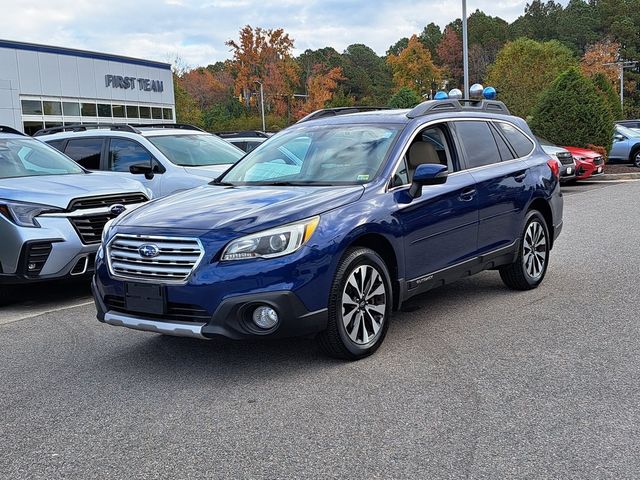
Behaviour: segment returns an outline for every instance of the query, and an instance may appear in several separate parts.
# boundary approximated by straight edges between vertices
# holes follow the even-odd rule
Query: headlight
[[[310,219],[261,232],[243,237],[233,241],[226,247],[222,255],[221,261],[239,260],[254,258],[273,258],[293,253],[308,241],[316,229],[319,222],[319,217],[317,216]]]
[[[27,227],[40,227],[40,226],[35,217],[44,213],[49,213],[58,211],[62,211],[62,209],[46,205],[22,202],[17,202],[4,200],[0,200],[0,213],[18,226]]]

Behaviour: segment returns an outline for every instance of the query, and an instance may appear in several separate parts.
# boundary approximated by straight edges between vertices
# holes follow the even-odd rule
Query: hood
[[[564,147],[568,150],[574,155],[587,158],[594,158],[603,156],[600,153],[587,149],[575,147]]]
[[[249,233],[261,229],[293,222],[316,215],[355,201],[361,197],[364,191],[364,186],[316,187],[249,186],[227,187],[216,185],[207,185],[156,200],[137,209],[118,222],[118,227],[149,227],[159,230],[176,228],[201,231],[224,230]]]
[[[194,167],[184,167],[185,171],[189,174],[208,178],[213,179],[217,178],[229,168],[233,164],[223,164],[221,165],[213,165]]]
[[[148,192],[140,182],[122,176],[98,172],[87,174],[53,175],[24,177],[0,179],[0,198],[4,199],[49,205],[61,208],[66,208],[72,199],[104,195],[139,192],[149,196]]]

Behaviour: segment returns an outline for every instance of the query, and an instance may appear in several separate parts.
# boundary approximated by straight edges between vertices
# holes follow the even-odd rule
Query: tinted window
[[[133,106],[129,105],[127,106],[126,107],[126,113],[128,118],[139,118],[138,106]]]
[[[534,147],[533,143],[520,131],[512,125],[507,123],[499,122],[497,124],[500,129],[516,153],[518,158],[526,156],[530,154]]]
[[[495,128],[492,128],[492,132],[500,153],[501,159],[502,161],[506,161],[511,160],[515,158],[504,139],[501,136]]]
[[[43,106],[44,114],[47,115],[62,115],[62,109],[61,102],[49,101],[43,101]]]
[[[100,166],[100,156],[103,143],[103,140],[99,138],[88,138],[86,139],[75,139],[69,140],[65,152],[66,154],[85,168],[93,170],[99,170]]]
[[[42,105],[41,101],[37,100],[22,100],[21,102],[23,115],[42,115],[43,111],[42,110]]]
[[[98,116],[101,117],[110,117],[112,116],[111,111],[111,105],[105,104],[98,104]]]
[[[112,138],[110,143],[108,169],[112,171],[123,172],[129,172],[130,165],[145,163],[149,164],[151,159],[151,155],[146,149],[136,142],[131,140],[126,139]]]
[[[92,103],[82,103],[81,106],[81,112],[82,116],[93,116],[93,117],[97,116],[96,104]]]
[[[80,108],[78,103],[70,102],[63,102],[62,106],[63,108],[63,112],[65,116],[80,116]]]
[[[60,140],[55,140],[47,141],[46,143],[60,151],[63,152],[63,147],[66,140],[64,139],[58,139]]]
[[[456,132],[465,150],[467,160],[468,168],[474,168],[495,163],[500,162],[501,158],[495,141],[488,124],[482,121],[460,121],[455,123]]]

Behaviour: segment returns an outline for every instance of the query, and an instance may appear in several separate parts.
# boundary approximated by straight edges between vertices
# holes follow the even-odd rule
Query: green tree
[[[346,80],[342,83],[345,95],[354,97],[357,104],[366,105],[386,104],[391,93],[393,86],[391,71],[384,58],[379,56],[368,46],[361,44],[349,45],[342,56],[344,61],[342,71]]]
[[[535,133],[559,145],[567,145],[585,147],[590,144],[603,147],[608,151],[611,147],[613,128],[613,120],[610,109],[603,97],[598,91],[592,81],[583,75],[578,68],[572,67],[560,75],[542,95],[534,109],[530,125]]]
[[[441,40],[442,36],[442,32],[439,26],[432,22],[425,27],[420,35],[419,34],[419,39],[423,44],[430,52],[434,61],[438,61],[437,51],[437,47]],[[408,45],[408,38],[407,43]]]
[[[396,92],[390,100],[388,106],[394,108],[411,108],[415,106],[421,102],[421,97],[412,89],[407,87],[403,87]]]
[[[569,67],[578,66],[578,60],[567,47],[556,41],[551,41],[542,43],[523,38],[507,43],[499,52],[494,63],[488,68],[487,83],[493,86],[497,89],[500,99],[505,102],[514,114],[523,117],[527,117],[543,92],[547,89],[557,76]]]
[[[386,56],[393,55],[397,55],[408,46],[409,39],[407,37],[403,37],[394,44],[391,46],[389,48],[386,52]]]
[[[185,123],[195,125],[200,127],[204,126],[202,111],[198,107],[197,101],[187,93],[184,87],[182,87],[180,79],[175,73],[173,76],[174,93],[176,117],[176,122],[181,123]]]
[[[591,77],[591,79],[594,85],[608,105],[609,109],[614,120],[618,120],[623,119],[623,114],[619,96],[616,92],[607,76],[602,73],[597,73]]]

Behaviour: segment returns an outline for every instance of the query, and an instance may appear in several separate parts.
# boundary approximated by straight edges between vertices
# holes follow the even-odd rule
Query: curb
[[[640,180],[640,172],[636,173],[632,173],[610,174],[605,174],[594,177],[591,177],[585,180],[587,181],[593,182],[600,181],[607,181],[630,180]]]

